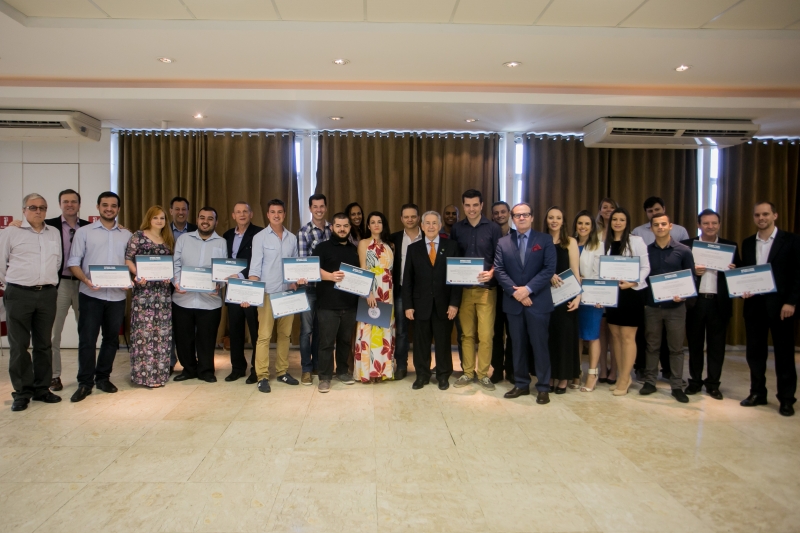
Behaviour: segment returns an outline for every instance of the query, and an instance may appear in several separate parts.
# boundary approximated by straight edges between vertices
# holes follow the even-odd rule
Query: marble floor
[[[121,390],[113,395],[97,391],[77,405],[67,401],[76,388],[76,351],[66,349],[64,402],[52,406],[33,402],[26,412],[12,413],[8,372],[0,374],[0,532],[345,532],[682,532],[800,532],[800,417],[781,418],[773,396],[768,406],[746,409],[737,405],[748,391],[748,370],[742,352],[729,352],[723,376],[723,402],[702,394],[685,406],[672,400],[667,382],[659,382],[659,393],[642,398],[636,385],[627,397],[613,397],[605,384],[591,394],[572,390],[543,406],[536,405],[532,396],[504,401],[507,382],[491,393],[474,386],[440,392],[434,385],[413,392],[411,377],[399,382],[346,386],[334,380],[330,394],[319,394],[315,387],[272,384],[272,394],[260,394],[253,384],[223,382],[230,369],[226,351],[217,352],[217,384],[189,380],[154,391],[129,385],[127,351],[120,351],[112,380]],[[298,378],[299,355],[292,350],[290,371]],[[774,395],[774,371],[770,365],[769,388]]]

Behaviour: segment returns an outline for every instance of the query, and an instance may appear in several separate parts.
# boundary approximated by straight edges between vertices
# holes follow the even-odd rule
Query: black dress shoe
[[[522,396],[526,395],[530,395],[530,390],[526,388],[522,389],[515,387],[511,389],[511,390],[504,394],[504,398],[513,399]]]
[[[723,396],[719,389],[713,388],[715,389],[707,389],[707,391],[710,397],[717,400],[722,400]]]
[[[438,383],[438,388],[443,391],[449,389],[450,385],[449,380],[445,379],[441,379]]]
[[[246,384],[254,384],[258,382],[257,376],[255,372],[253,370],[248,377],[246,381]]]
[[[686,395],[694,395],[700,392],[702,387],[694,384],[689,384],[685,390],[686,391],[684,391]]]
[[[679,402],[682,403],[689,403],[689,399],[687,395],[679,388],[675,388],[677,389],[672,389],[671,395]]]
[[[224,378],[226,382],[233,382],[245,376],[243,375],[245,374],[234,371],[232,371],[228,376]]]
[[[205,381],[209,383],[215,383],[217,382],[217,378],[216,377],[212,375],[212,376],[204,378],[203,377],[203,381]]]
[[[11,411],[22,411],[28,408],[29,402],[28,398],[18,398],[13,400]]]
[[[780,405],[779,409],[779,413],[784,416],[793,416],[795,413],[794,409],[792,404],[787,402],[782,402]]]
[[[537,394],[536,404],[546,404],[550,402],[549,393],[546,391],[542,391]]]
[[[752,394],[740,402],[740,405],[746,407],[752,407],[760,405],[767,405],[768,403],[766,398],[757,396]]]
[[[401,380],[407,377],[407,368],[398,368],[394,375],[394,380]]]
[[[55,391],[59,391],[63,389],[63,385],[59,376],[51,380],[50,390]]]
[[[556,387],[555,390],[555,394],[565,394],[567,391],[567,387],[561,388]]]
[[[118,392],[118,388],[109,381],[102,381],[104,382],[96,383],[96,387],[104,392],[109,393],[114,393]]]
[[[503,379],[503,372],[501,371],[495,371],[490,378],[490,381],[495,384],[500,383]]]
[[[61,402],[62,398],[48,391],[45,395],[38,396],[33,398],[34,401],[39,401],[52,404]]]
[[[417,390],[418,390],[423,388],[426,383],[427,385],[428,380],[420,378],[417,378],[412,385],[412,389]]]
[[[195,379],[198,377],[188,374],[181,372],[183,373],[179,374],[173,378],[173,381],[178,382],[187,380],[191,379]]]
[[[641,395],[649,395],[657,392],[657,389],[653,384],[649,383],[645,383],[638,393]]]
[[[72,396],[70,400],[72,402],[79,402],[83,400],[92,393],[92,388],[86,386],[80,385],[76,391]]]

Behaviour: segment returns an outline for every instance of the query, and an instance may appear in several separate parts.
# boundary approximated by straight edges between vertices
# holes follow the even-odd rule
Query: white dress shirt
[[[756,253],[757,265],[763,265],[767,263],[770,251],[779,228],[775,227],[771,235],[766,240],[762,240],[756,233]]]
[[[410,238],[405,229],[403,231],[403,236],[401,248],[401,265],[400,280],[400,284],[402,287],[403,273],[404,273],[407,250],[408,246],[412,243],[420,240],[424,237],[421,228],[418,228],[419,233],[415,239]]]
[[[705,273],[701,277],[700,284],[698,290],[699,293],[710,294],[717,294],[718,272],[715,270],[707,269]],[[713,242],[718,244],[719,240],[718,235]],[[701,242],[707,242],[706,240]]]
[[[4,285],[9,283],[29,287],[45,285],[57,285],[59,281],[58,274],[58,268],[61,261],[61,233],[56,229],[46,224],[40,232],[36,232],[24,217],[20,228],[10,227],[0,231],[0,280]]]

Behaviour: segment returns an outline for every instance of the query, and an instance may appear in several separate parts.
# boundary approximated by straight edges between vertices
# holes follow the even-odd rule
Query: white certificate
[[[639,257],[613,256],[600,256],[599,273],[599,277],[602,279],[636,282],[640,282]]]
[[[311,310],[310,309],[305,287],[294,291],[287,291],[279,293],[269,294],[274,319],[277,318]]]
[[[708,269],[722,271],[729,270],[729,265],[733,263],[733,259],[736,246],[716,243],[709,243],[696,240],[692,242],[692,252],[694,259],[695,265],[702,266]]]
[[[135,258],[137,273],[137,277],[149,281],[157,281],[170,280],[174,277],[173,256],[169,255],[137,255]]]
[[[584,279],[582,283],[583,292],[581,296],[581,305],[589,305],[594,306],[599,304],[604,307],[617,307],[618,303],[619,282],[615,280],[606,280]]]
[[[691,270],[688,269],[661,275],[654,275],[649,277],[649,283],[653,296],[655,302],[673,301],[674,297],[685,298],[697,297],[697,293],[693,274]]]
[[[344,274],[344,278],[333,286],[337,289],[364,297],[368,296],[372,288],[375,275],[370,271],[354,267],[341,262],[340,269]]]
[[[132,287],[131,276],[130,271],[127,266],[121,265],[89,265],[91,283],[102,288],[128,288]]]
[[[774,277],[770,264],[732,269],[724,272],[730,297],[741,297],[744,293],[748,292],[752,294],[763,294],[776,292]]]
[[[484,260],[481,258],[447,258],[446,267],[446,283],[449,285],[466,285],[470,286],[481,285],[477,277],[484,271]]]
[[[229,277],[232,276],[237,275],[247,268],[247,259],[223,258],[212,258],[212,280],[216,282],[227,282]]]
[[[558,287],[551,286],[551,294],[554,306],[557,306],[570,300],[581,294],[582,290],[581,286],[571,270],[568,270],[557,275],[562,279],[563,283]]]
[[[217,289],[216,284],[212,279],[212,269],[204,267],[182,267],[179,285],[182,290],[193,292],[201,292],[210,293]]]
[[[234,278],[228,281],[226,293],[226,302],[237,304],[247,303],[251,306],[256,307],[260,307],[264,304],[265,282],[246,280]]]
[[[282,258],[283,270],[283,275],[284,283],[292,283],[302,279],[310,282],[321,281],[320,266],[320,261],[319,257],[313,256],[312,257],[294,258]]]

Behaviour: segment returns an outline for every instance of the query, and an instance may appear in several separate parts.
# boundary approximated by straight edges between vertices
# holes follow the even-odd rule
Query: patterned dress
[[[151,387],[163,386],[168,381],[170,373],[170,357],[173,337],[172,330],[171,301],[171,281],[148,281],[144,286],[134,282],[131,304],[131,333],[130,337],[131,381],[135,384]],[[135,255],[172,255],[167,244],[157,244],[152,241],[140,230],[132,235],[126,250],[126,259],[135,262]]]
[[[357,326],[354,356],[354,378],[363,382],[369,382],[371,378],[388,379],[393,379],[393,364],[395,345],[395,321],[393,310],[389,328],[384,328],[361,322]],[[389,304],[393,304],[393,284],[391,271],[394,259],[392,251],[388,244],[379,244],[373,239],[367,248],[366,261],[366,268],[375,274],[375,283],[377,287],[373,289],[377,300]]]

